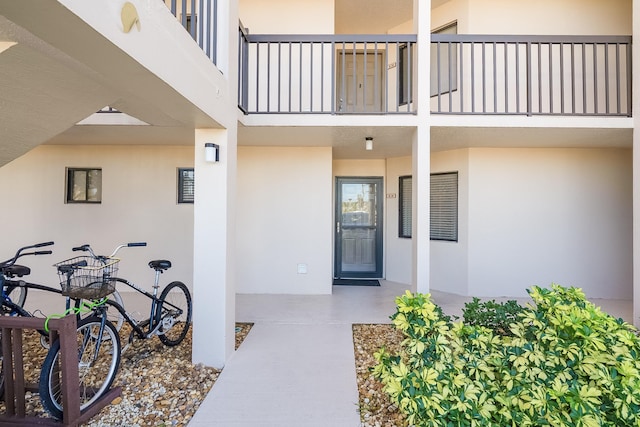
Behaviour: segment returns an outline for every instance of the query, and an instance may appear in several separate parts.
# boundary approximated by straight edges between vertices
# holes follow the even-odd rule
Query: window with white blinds
[[[194,203],[194,168],[178,168],[178,204],[187,203]]]
[[[450,172],[448,173],[441,173],[431,174],[430,179],[430,240],[458,241],[458,172]]]
[[[412,176],[401,176],[399,179],[399,237],[406,238],[411,238],[412,234]]]

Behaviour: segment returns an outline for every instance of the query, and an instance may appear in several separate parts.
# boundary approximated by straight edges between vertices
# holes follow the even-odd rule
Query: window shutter
[[[444,173],[432,174],[430,178],[431,187],[430,192],[430,239],[435,240],[458,241],[458,172],[451,173]]]
[[[408,238],[412,237],[412,176],[403,176],[399,178],[399,233],[399,237],[404,237]]]

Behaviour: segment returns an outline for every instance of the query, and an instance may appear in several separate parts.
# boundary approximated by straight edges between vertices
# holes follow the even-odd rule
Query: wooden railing
[[[44,330],[45,319],[39,318],[0,316],[0,328],[2,332],[2,363],[4,382],[4,391],[5,413],[0,415],[0,425],[39,425],[60,426],[59,422],[46,418],[38,418],[25,413],[25,391],[38,391],[37,385],[26,384],[24,374],[22,336],[23,329]],[[72,314],[60,319],[50,319],[47,324],[51,332],[50,340],[60,339],[60,351],[62,375],[61,385],[63,401],[63,426],[78,426],[87,421],[95,415],[115,398],[121,394],[121,388],[117,387],[110,390],[84,411],[80,413],[80,402],[76,323],[76,318]]]

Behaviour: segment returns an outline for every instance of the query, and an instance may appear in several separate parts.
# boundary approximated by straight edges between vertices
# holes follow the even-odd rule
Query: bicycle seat
[[[10,278],[16,277],[20,277],[31,274],[30,273],[30,268],[26,266],[18,265],[15,264],[10,266],[3,268],[3,271],[6,276]]]
[[[168,260],[153,260],[148,263],[149,267],[157,271],[167,270],[167,269],[171,268],[171,262]]]

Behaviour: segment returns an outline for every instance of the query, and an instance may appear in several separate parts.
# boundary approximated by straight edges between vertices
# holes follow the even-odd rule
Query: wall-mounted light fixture
[[[220,161],[219,160],[219,147],[217,144],[209,143],[205,143],[205,161],[211,163]]]
[[[373,150],[373,138],[371,137],[366,137],[365,140],[365,148],[368,152],[369,151]]]

